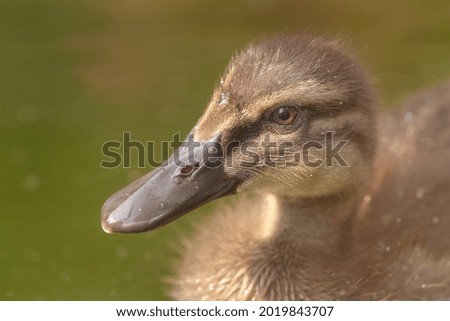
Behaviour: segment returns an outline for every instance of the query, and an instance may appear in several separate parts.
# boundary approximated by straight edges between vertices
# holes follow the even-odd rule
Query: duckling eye
[[[290,124],[296,120],[297,119],[298,111],[296,108],[292,107],[281,107],[273,112],[272,115],[272,120],[278,124],[282,125],[286,125]]]

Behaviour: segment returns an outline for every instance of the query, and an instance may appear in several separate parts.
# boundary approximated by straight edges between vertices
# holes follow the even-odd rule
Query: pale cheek
[[[247,169],[248,173],[247,177],[240,185],[237,192],[264,192],[293,197],[316,197],[338,192],[345,189],[349,186],[356,183],[356,179],[366,176],[367,167],[357,151],[352,149],[343,154],[348,166],[344,166],[334,163],[330,166],[323,165],[318,167],[309,167],[304,164],[298,166],[285,168],[264,168],[255,172]],[[239,168],[233,169],[238,172]],[[316,157],[323,156],[316,154]]]
[[[320,195],[324,192],[320,188],[324,186],[324,182],[326,175],[323,174],[321,169],[316,169],[312,170],[301,167],[295,167],[297,168],[281,169],[269,169],[249,178],[242,182],[237,191],[240,192],[265,192],[294,197],[307,197]]]

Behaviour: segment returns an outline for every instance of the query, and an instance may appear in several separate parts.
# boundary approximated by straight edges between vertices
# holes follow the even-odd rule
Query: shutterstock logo
[[[135,167],[132,161],[136,162],[137,168],[142,168],[164,166],[169,160],[179,166],[194,165],[200,162],[212,167],[221,166],[235,166],[237,161],[239,166],[247,167],[256,166],[279,167],[287,167],[304,166],[308,167],[335,166],[348,167],[347,163],[340,153],[346,146],[349,140],[338,140],[334,142],[334,132],[325,132],[323,141],[310,140],[300,145],[290,141],[284,141],[280,142],[269,134],[264,135],[262,140],[257,142],[253,141],[247,142],[232,141],[224,146],[218,140],[203,142],[195,142],[191,134],[185,141],[180,140],[180,133],[175,133],[170,141],[163,141],[158,144],[153,141],[142,142],[132,139],[130,132],[124,132],[121,141],[106,141],[101,148],[104,158],[99,166],[106,168],[116,168],[120,167],[127,168]],[[155,155],[159,155],[158,160]]]

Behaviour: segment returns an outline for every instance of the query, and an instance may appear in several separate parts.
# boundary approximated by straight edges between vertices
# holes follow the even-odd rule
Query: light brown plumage
[[[226,153],[225,159],[235,158],[250,163],[246,167],[231,165],[225,169],[226,173],[241,180],[236,192],[254,192],[253,196],[241,197],[237,203],[220,211],[197,226],[192,237],[184,240],[182,255],[171,282],[173,298],[187,300],[248,300],[423,299],[450,299],[450,132],[450,81],[409,98],[396,112],[375,116],[372,95],[367,79],[354,60],[336,42],[304,36],[282,36],[262,41],[250,46],[232,60],[205,113],[199,121],[195,135],[197,140],[207,140],[221,131],[223,141],[260,142],[267,132],[276,142],[291,141],[295,143],[292,151],[308,140],[324,141],[323,131],[334,131],[336,139],[345,139],[349,141],[341,152],[349,167],[336,165],[309,168],[303,164],[295,167],[268,167],[235,152]],[[283,104],[299,106],[304,119],[297,129],[286,132],[271,129],[265,112]],[[277,154],[275,158],[286,160],[286,154]],[[264,158],[260,149],[256,148],[255,152]],[[318,150],[316,156],[324,156]]]

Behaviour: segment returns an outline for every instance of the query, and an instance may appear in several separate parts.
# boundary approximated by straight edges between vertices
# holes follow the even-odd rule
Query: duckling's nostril
[[[188,165],[186,166],[182,168],[181,167],[180,173],[184,175],[188,175],[190,174],[194,171],[194,167],[190,165]]]

